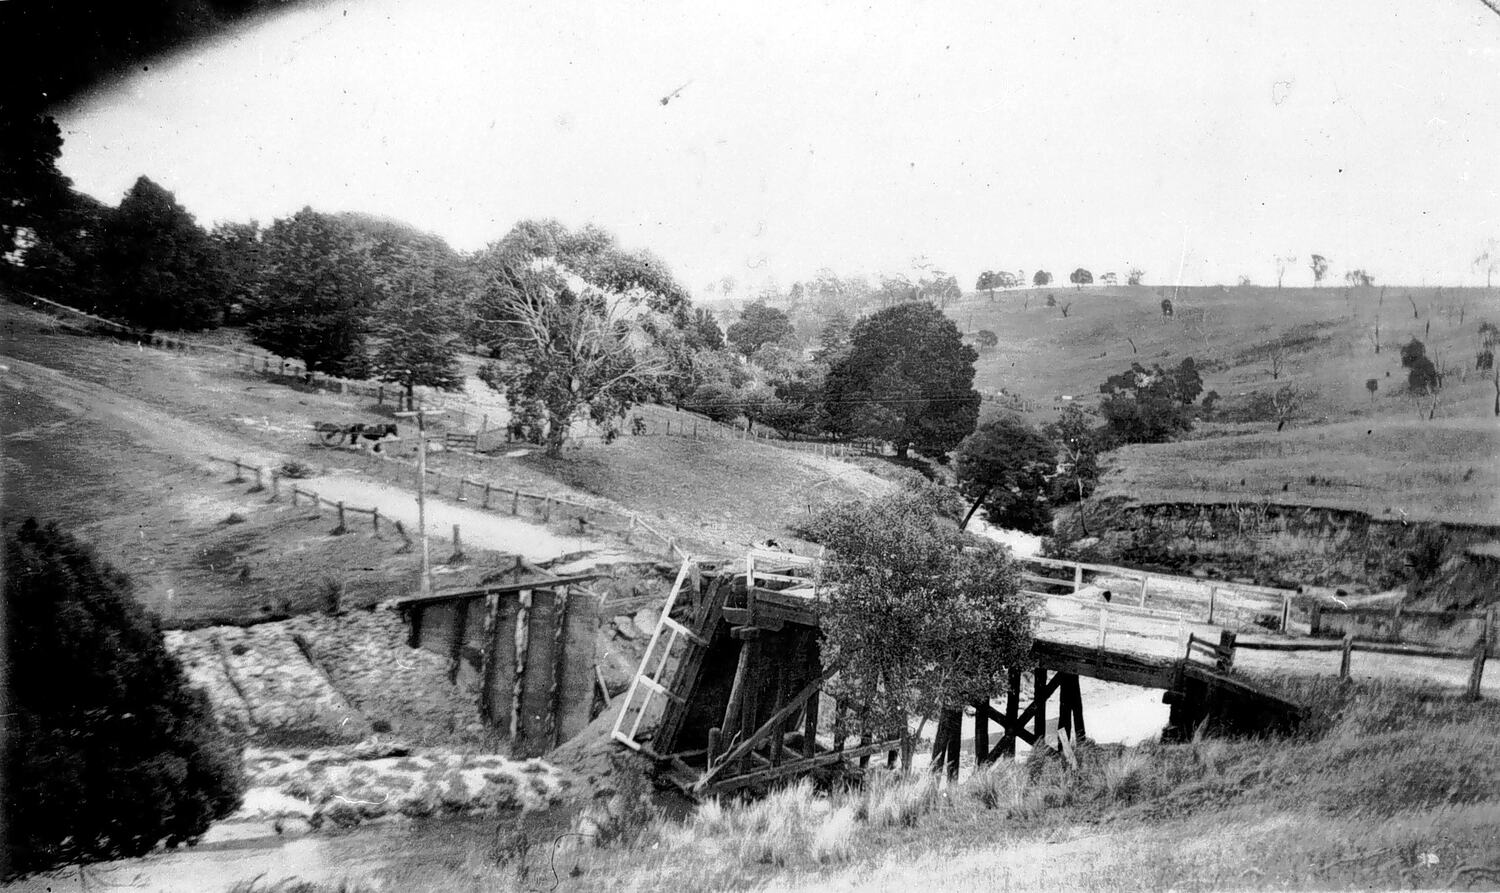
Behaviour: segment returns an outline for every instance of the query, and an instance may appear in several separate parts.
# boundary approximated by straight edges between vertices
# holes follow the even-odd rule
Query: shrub
[[[5,596],[10,642],[10,710],[4,753],[9,862],[0,868],[4,875],[33,872],[71,862],[140,855],[164,840],[170,846],[199,837],[213,821],[238,808],[244,784],[239,755],[215,723],[205,694],[189,686],[180,664],[166,650],[156,621],[132,598],[129,580],[55,525],[41,526],[31,519],[7,540]]]

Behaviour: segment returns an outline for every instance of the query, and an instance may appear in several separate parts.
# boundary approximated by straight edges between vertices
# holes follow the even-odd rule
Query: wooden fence
[[[1340,640],[1317,639],[1275,640],[1242,640],[1234,642],[1234,648],[1242,649],[1286,652],[1309,651],[1341,652],[1339,678],[1349,678],[1352,654],[1356,651],[1377,654],[1444,659],[1469,660],[1472,664],[1467,686],[1468,697],[1479,699],[1484,668],[1494,633],[1492,624],[1471,649],[1441,648],[1428,645],[1359,639],[1349,634]]]
[[[1038,557],[1021,557],[1020,562],[1032,568],[1021,572],[1023,591],[1051,598],[1079,592],[1084,586],[1086,574],[1094,580],[1128,581],[1129,587],[1111,592],[1110,609],[1118,611],[1130,604],[1139,611],[1149,611],[1148,602],[1154,594],[1159,616],[1222,625],[1228,620],[1257,622],[1269,616],[1276,618],[1276,628],[1287,632],[1298,612],[1307,617],[1310,608],[1297,604],[1300,596],[1303,601],[1310,599],[1292,590],[1155,573],[1136,569]],[[1236,596],[1238,604],[1228,602],[1228,596]],[[1170,585],[1160,586],[1152,592],[1152,583]]]

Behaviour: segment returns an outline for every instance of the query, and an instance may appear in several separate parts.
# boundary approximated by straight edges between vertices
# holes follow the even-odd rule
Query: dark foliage
[[[1043,428],[1043,434],[1057,446],[1060,456],[1059,470],[1052,482],[1051,499],[1054,505],[1064,505],[1083,500],[1092,494],[1096,486],[1100,472],[1098,456],[1108,445],[1108,431],[1098,425],[1075,404],[1068,404],[1058,420]],[[1204,397],[1205,406],[1209,403],[1209,397]]]
[[[225,305],[226,286],[220,251],[171,193],[144,176],[139,178],[117,208],[106,216],[95,263],[106,315],[149,329],[201,330],[219,325]]]
[[[1070,274],[1069,281],[1079,288],[1085,284],[1092,284],[1094,280],[1091,272],[1081,267],[1076,269]]]
[[[1057,464],[1057,448],[1049,439],[1019,418],[1006,415],[987,422],[966,438],[958,448],[956,468],[959,490],[977,506],[982,506],[990,523],[1031,533],[1050,534],[1052,515],[1050,500],[1051,477]]]
[[[244,784],[239,755],[213,721],[205,694],[189,687],[179,663],[165,650],[156,621],[133,600],[127,579],[58,527],[28,521],[7,539],[5,597],[9,643],[9,696],[4,755],[8,874],[28,873],[71,862],[140,855],[164,840],[169,845],[195,839],[216,819],[238,808]]]
[[[769,306],[760,300],[746,306],[741,315],[741,319],[730,326],[726,334],[727,340],[737,351],[748,357],[765,345],[781,342],[793,334],[794,328],[785,312]]]
[[[826,568],[829,597],[822,619],[825,663],[842,667],[830,692],[870,707],[861,720],[867,730],[880,734],[903,726],[908,716],[929,715],[1003,688],[1005,667],[1022,665],[1031,650],[1034,600],[1020,594],[1016,567],[1002,546],[962,535],[942,508],[939,488],[902,491],[872,503],[849,503],[828,507],[814,518],[805,534],[828,547],[831,559]]]
[[[831,366],[825,389],[828,425],[833,434],[867,436],[890,441],[903,458],[911,447],[934,458],[947,454],[975,429],[981,397],[972,387],[977,351],[963,343],[956,325],[930,302],[904,303],[878,312],[859,321],[854,327],[850,353]]]
[[[1136,362],[1124,373],[1111,377],[1101,384],[1100,410],[1106,421],[1111,439],[1116,443],[1160,443],[1191,429],[1193,422],[1192,405],[1202,391],[1202,378],[1190,356],[1174,368],[1166,369],[1156,364],[1149,370]]]
[[[331,216],[305,208],[293,216],[275,221],[267,230],[262,241],[263,281],[255,306],[250,310],[252,342],[279,355],[301,359],[311,371],[360,378],[367,372],[366,339],[367,316],[378,295],[369,258],[346,226]]]
[[[1434,363],[1426,354],[1425,346],[1419,339],[1413,338],[1401,348],[1401,365],[1408,370],[1408,389],[1414,393],[1421,393],[1441,388],[1441,377]]]

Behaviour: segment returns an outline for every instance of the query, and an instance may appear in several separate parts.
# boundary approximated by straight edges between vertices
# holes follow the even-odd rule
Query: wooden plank
[[[1033,643],[1032,655],[1052,670],[1114,682],[1119,682],[1151,688],[1171,688],[1176,675],[1178,661],[1174,659],[1098,650],[1094,647],[1036,639]]]
[[[708,786],[700,787],[702,779],[693,785],[693,793],[700,794],[705,792],[720,793],[779,778],[802,774],[818,767],[854,758],[866,758],[871,754],[898,748],[901,744],[900,737],[887,740],[867,743],[853,748],[825,753],[812,757],[785,763],[778,767],[763,769],[735,776],[723,777]]]
[[[741,758],[775,728],[803,706],[805,701],[820,691],[823,684],[836,673],[837,667],[828,667],[817,678],[805,685],[801,691],[778,710],[750,736],[726,754],[717,767],[706,773],[696,786],[700,790],[725,767]]]

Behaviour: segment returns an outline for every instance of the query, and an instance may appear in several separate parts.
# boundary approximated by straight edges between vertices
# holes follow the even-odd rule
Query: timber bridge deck
[[[855,759],[863,766],[883,752],[889,765],[910,765],[913,737],[906,727],[881,736],[855,732],[860,708],[824,696],[821,689],[836,672],[820,662],[817,561],[785,553],[751,550],[742,566],[684,562],[612,730],[615,739],[658,760],[670,780],[694,795],[744,788]],[[1186,735],[1201,724],[1229,731],[1287,730],[1297,725],[1301,707],[1231,674],[1235,633],[1203,637],[1179,615],[1153,618],[1151,609],[1099,600],[1097,607],[1080,597],[1083,575],[1076,569],[1072,580],[1027,573],[1022,578],[1031,585],[1073,590],[1071,595],[1048,594],[1048,613],[1037,630],[1030,667],[1012,669],[1006,691],[975,701],[975,757],[980,764],[1014,754],[1017,741],[1046,747],[1048,702],[1056,698],[1056,725],[1071,741],[1086,734],[1079,677],[1163,689],[1171,711],[1167,734]],[[939,717],[932,756],[957,772],[963,711],[955,709]],[[1169,622],[1176,636],[1163,636],[1141,625],[1151,621]],[[1092,607],[1105,608],[1098,621],[1071,616]],[[1022,709],[1023,675],[1030,677],[1030,703]],[[1110,617],[1124,614],[1108,643]],[[1290,616],[1290,597],[1281,601],[1283,624]],[[999,736],[992,746],[989,734],[992,721]],[[1141,586],[1137,601],[1144,603],[1148,584]]]

